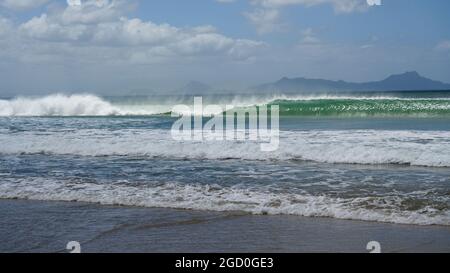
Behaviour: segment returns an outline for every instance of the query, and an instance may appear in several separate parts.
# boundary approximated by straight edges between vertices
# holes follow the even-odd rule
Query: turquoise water
[[[177,141],[171,137],[170,129],[176,119],[166,115],[174,104],[193,102],[193,97],[173,98],[102,98],[90,95],[56,95],[40,98],[16,98],[0,101],[0,190],[0,198],[88,202],[134,206],[223,211],[240,211],[257,214],[283,214],[426,225],[450,225],[450,119],[448,93],[425,94],[387,94],[373,96],[319,97],[265,96],[215,97],[205,98],[204,103],[231,104],[237,107],[280,103],[281,109],[279,149],[269,153],[261,151],[259,143],[250,141],[205,142]]]

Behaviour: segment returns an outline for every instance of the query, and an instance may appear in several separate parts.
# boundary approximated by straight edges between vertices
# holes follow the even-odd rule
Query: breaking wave
[[[74,95],[70,96],[62,95],[52,95],[41,98],[23,98],[21,97],[10,100],[0,100],[0,116],[103,116],[116,115],[120,114],[120,109],[111,105],[110,103],[96,96],[90,95]]]
[[[383,98],[373,99],[364,98],[360,99],[323,99],[301,100],[292,101],[288,100],[278,101],[272,103],[280,105],[280,115],[306,116],[375,116],[379,117],[388,116],[406,116],[425,117],[450,116],[450,100],[420,99],[403,99]]]
[[[372,130],[319,131],[280,131],[280,145],[278,150],[270,153],[262,152],[258,141],[204,141],[198,142],[173,140],[169,130],[159,129],[152,130],[140,129],[129,129],[117,131],[112,131],[105,129],[82,129],[75,131],[62,131],[48,132],[32,131],[16,133],[0,133],[0,154],[43,154],[97,156],[141,156],[153,158],[194,159],[208,159],[215,160],[236,159],[262,161],[271,160],[275,161],[279,160],[312,161],[326,163],[366,164],[370,165],[394,164],[435,167],[450,167],[450,131],[394,131]]]
[[[158,185],[141,185],[94,183],[34,178],[5,181],[0,184],[0,198],[5,199],[19,198],[23,199],[53,201],[71,201],[97,203],[105,205],[118,205],[183,209],[222,211],[241,211],[254,214],[268,214],[272,215],[281,214],[315,217],[329,217],[333,218],[421,225],[450,225],[450,213],[448,209],[442,210],[429,205],[409,210],[401,206],[408,198],[394,195],[389,196],[350,198],[335,198],[324,195],[320,196],[301,194],[274,192],[262,189],[252,189],[238,186],[228,187],[217,185],[207,185],[170,183],[158,183]]]
[[[357,116],[361,117],[370,116],[407,116],[430,117],[443,116],[450,117],[450,98],[412,98],[364,96],[289,96],[282,95],[263,96],[240,96],[221,98],[206,102],[210,104],[228,105],[236,108],[275,104],[280,105],[280,114],[290,116]],[[155,99],[151,98],[143,99],[117,98],[111,101],[94,95],[65,95],[57,94],[39,98],[18,97],[10,100],[0,100],[0,116],[6,117],[23,116],[121,116],[138,116],[165,114],[170,113],[174,105],[181,104],[193,105],[193,97],[181,99],[176,97]]]

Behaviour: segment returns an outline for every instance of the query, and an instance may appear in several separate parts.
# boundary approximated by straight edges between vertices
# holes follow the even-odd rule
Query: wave
[[[28,98],[20,97],[10,100],[0,100],[0,117],[57,117],[80,116],[139,116],[154,115],[166,113],[170,113],[172,105],[159,105],[125,104],[115,104],[97,96],[88,94],[68,95],[57,94],[39,98]]]
[[[348,99],[337,98],[333,99],[289,100],[274,101],[270,104],[280,104],[280,115],[308,116],[374,116],[378,117],[389,116],[415,116],[417,117],[450,116],[450,100],[443,99],[439,100],[433,99],[418,99],[370,98]]]
[[[205,104],[217,104],[223,106],[227,105],[236,108],[244,108],[254,106],[271,105],[276,104],[280,105],[280,114],[288,116],[357,116],[361,117],[370,116],[414,116],[423,117],[450,116],[450,98],[403,98],[391,96],[329,96],[325,95],[315,96],[298,96],[278,95],[244,96],[233,96],[215,97],[211,99],[205,99]],[[166,114],[172,111],[173,105],[182,104],[193,105],[193,98],[165,97],[153,98],[116,98],[111,101],[97,96],[88,94],[70,95],[57,94],[39,98],[30,98],[20,97],[10,100],[0,100],[0,116],[6,117],[49,116],[140,116]],[[208,115],[217,113],[204,113]]]
[[[0,116],[107,116],[120,114],[120,110],[101,98],[91,95],[73,95],[69,96],[63,95],[53,95],[41,98],[24,98],[20,97],[12,100],[0,100]]]
[[[401,196],[390,196],[350,198],[335,198],[324,195],[320,196],[301,194],[274,192],[262,189],[253,189],[242,186],[225,187],[218,185],[182,184],[178,183],[159,183],[155,185],[100,184],[75,181],[66,181],[37,178],[11,180],[0,183],[0,199],[24,199],[54,201],[72,201],[98,203],[105,205],[118,205],[183,209],[222,211],[241,211],[256,214],[278,214],[295,215],[311,217],[327,217],[343,219],[385,222],[405,224],[428,225],[450,225],[450,211],[435,208],[429,205],[413,210],[404,209],[401,204],[405,199]]]
[[[326,163],[365,164],[371,165],[388,164],[395,164],[434,167],[450,167],[450,131],[405,131],[361,130],[327,131],[316,130],[308,131],[280,131],[280,149],[269,153],[261,151],[261,142],[255,141],[196,141],[177,141],[172,139],[170,130],[156,129],[152,130],[142,129],[125,129],[117,131],[113,131],[106,129],[82,129],[75,131],[29,131],[17,133],[0,132],[0,154],[44,154],[67,155],[96,156],[140,156],[152,158],[195,159],[225,160],[232,159],[263,161],[310,161]]]

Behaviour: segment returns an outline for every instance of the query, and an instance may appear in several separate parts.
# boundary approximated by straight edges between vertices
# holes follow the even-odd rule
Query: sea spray
[[[450,96],[436,97],[398,96],[342,95],[262,95],[231,95],[204,97],[205,103],[218,105],[222,107],[229,106],[234,109],[244,109],[255,106],[274,105],[280,105],[280,116],[298,116],[381,117],[450,117]],[[59,94],[42,97],[22,97],[6,100],[0,100],[0,116],[8,117],[15,116],[36,116],[142,116],[168,114],[172,112],[174,106],[192,101],[193,97],[179,96],[119,97],[103,98],[95,95],[85,94],[65,95]],[[218,111],[205,111],[205,115],[214,114]]]

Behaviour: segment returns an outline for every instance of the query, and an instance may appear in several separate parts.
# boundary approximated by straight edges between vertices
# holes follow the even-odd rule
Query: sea
[[[0,99],[0,199],[10,199],[90,203],[131,207],[164,208],[198,211],[237,212],[260,215],[284,215],[331,218],[415,225],[450,225],[450,92],[383,92],[377,93],[316,94],[304,95],[293,94],[211,95],[203,97],[203,104],[215,104],[243,108],[279,105],[279,147],[274,151],[262,151],[257,141],[206,141],[174,140],[171,129],[178,117],[171,116],[174,105],[194,103],[194,96],[114,96],[106,97],[89,94],[56,94],[37,97],[17,97]]]

